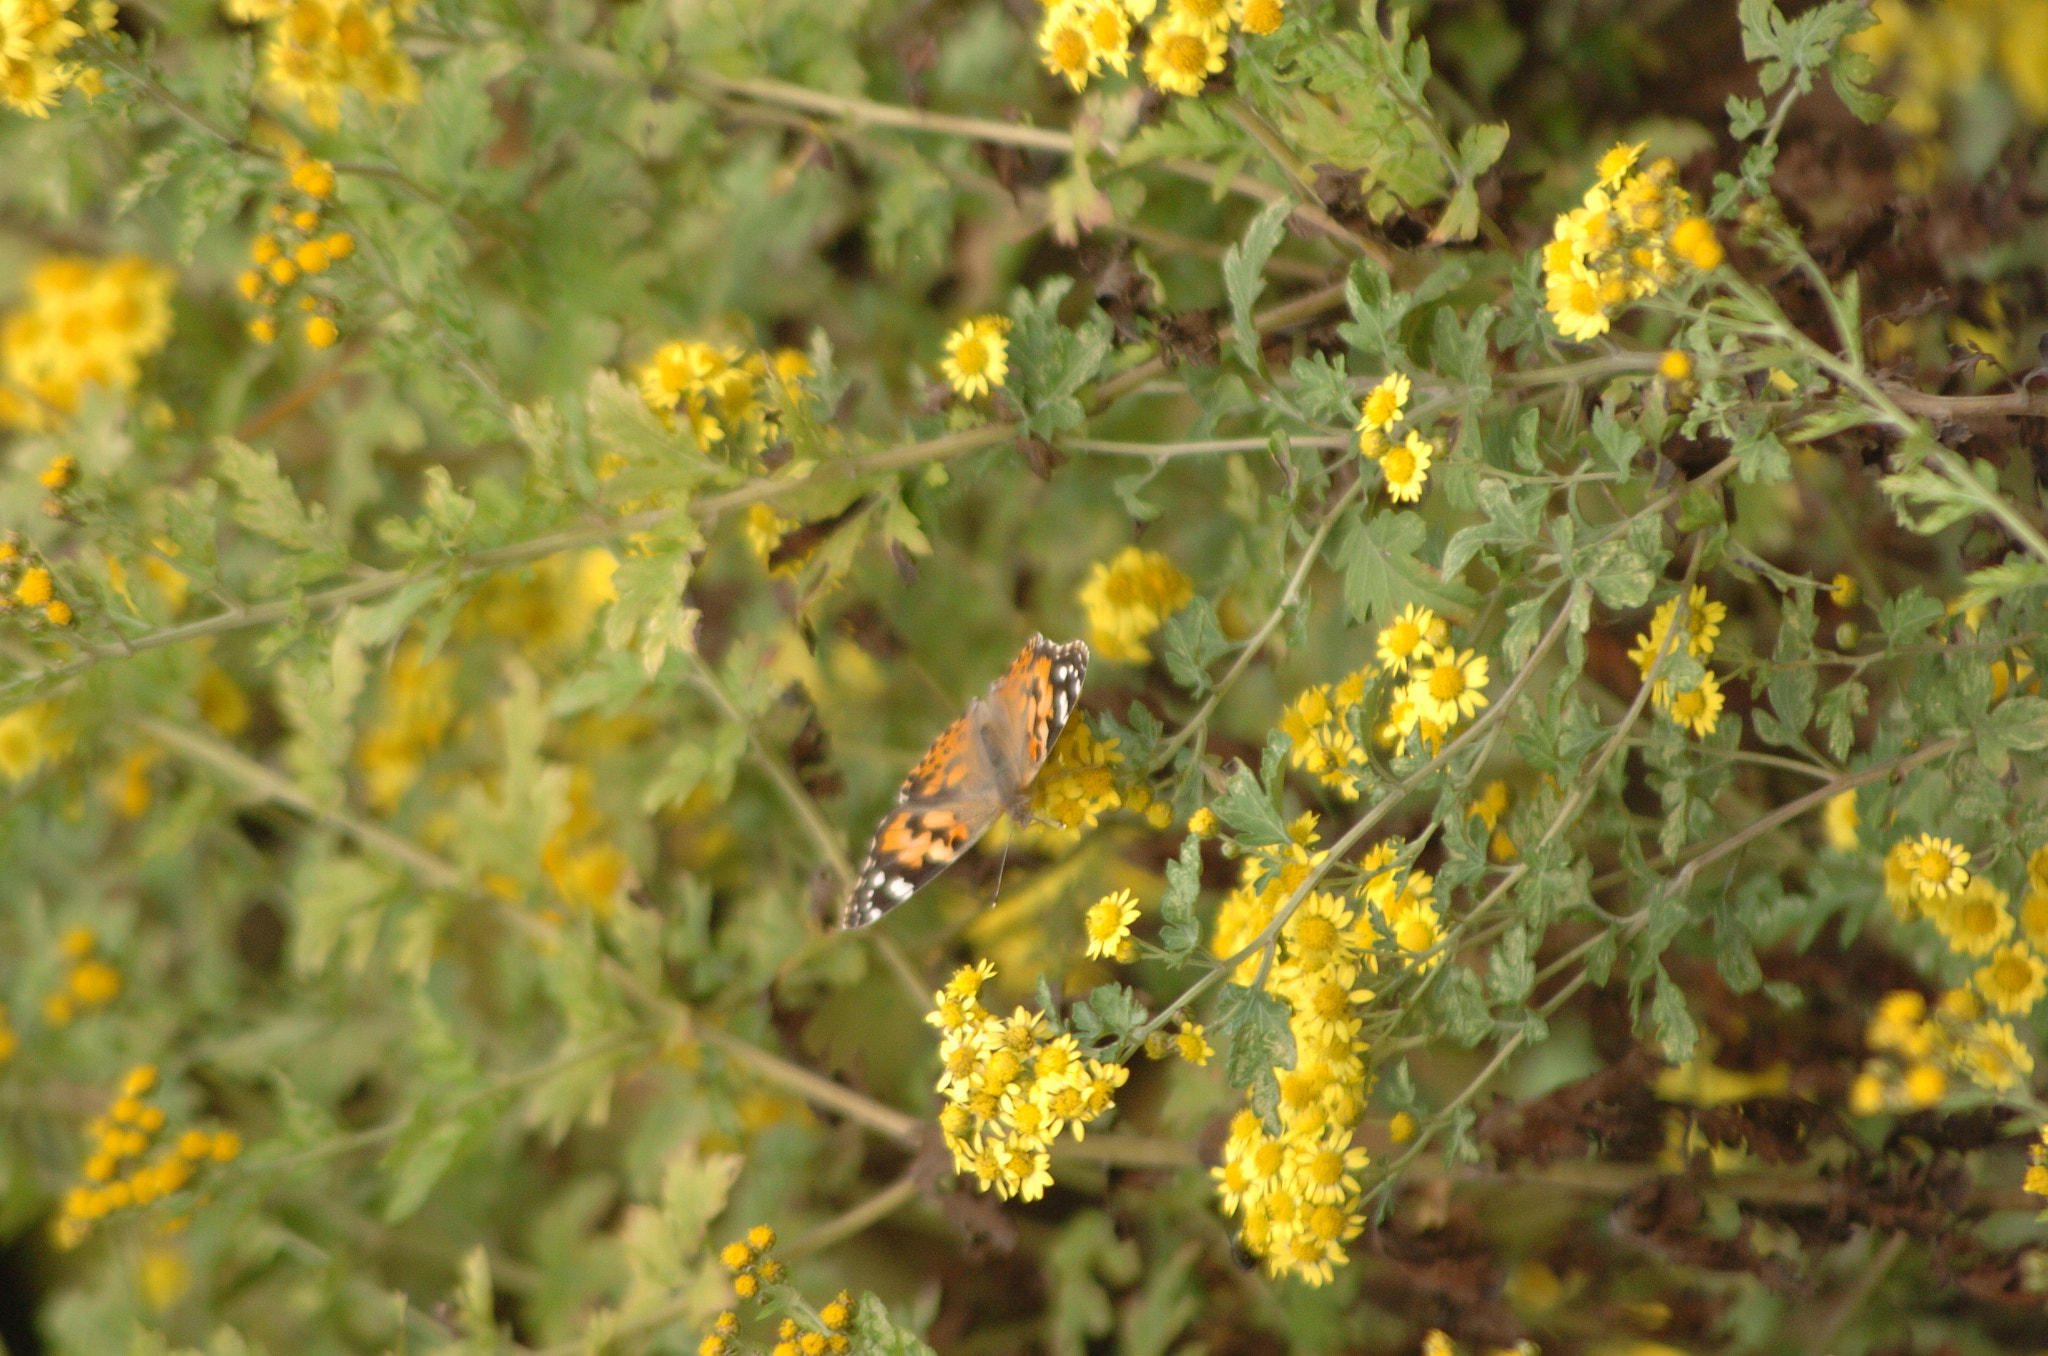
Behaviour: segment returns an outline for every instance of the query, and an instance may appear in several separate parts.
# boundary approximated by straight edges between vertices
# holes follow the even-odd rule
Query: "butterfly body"
[[[934,741],[900,786],[895,805],[879,824],[842,915],[842,927],[865,927],[905,900],[964,854],[1006,812],[1021,821],[1029,816],[1029,788],[1075,708],[1086,674],[1088,651],[1083,642],[1058,645],[1034,635],[1001,677]]]

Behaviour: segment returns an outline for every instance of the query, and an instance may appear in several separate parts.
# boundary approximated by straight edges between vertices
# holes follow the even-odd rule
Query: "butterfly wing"
[[[1077,704],[1089,657],[1084,643],[1056,645],[1034,635],[1001,677],[936,739],[899,788],[897,803],[879,824],[842,915],[842,928],[864,927],[904,901],[964,854],[1022,794],[1042,765]]]
[[[1001,816],[1003,804],[975,733],[981,704],[978,700],[937,738],[900,786],[896,804],[879,823],[842,915],[842,928],[864,927],[904,901],[960,857]]]
[[[1006,807],[1021,797],[1043,765],[1075,709],[1086,676],[1089,654],[1084,642],[1057,645],[1035,634],[980,704],[984,718],[981,736]]]

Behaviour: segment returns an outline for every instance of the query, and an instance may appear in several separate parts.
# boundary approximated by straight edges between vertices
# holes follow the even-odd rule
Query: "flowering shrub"
[[[0,1090],[5,1252],[0,1337],[46,1350],[623,1353],[1014,1351],[1709,1352],[2018,1349],[2048,1288],[2048,1105],[2036,1091],[2048,1018],[2048,705],[2039,680],[2048,577],[2043,1],[1632,7],[1217,0],[549,6],[282,0],[151,6],[0,0]],[[882,918],[836,928],[858,872]]]

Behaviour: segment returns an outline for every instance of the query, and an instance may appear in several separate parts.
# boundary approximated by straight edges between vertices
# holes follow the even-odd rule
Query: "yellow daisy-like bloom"
[[[2010,945],[1996,948],[1989,961],[1972,976],[1974,985],[1990,1006],[2003,1013],[2017,1015],[2029,1011],[2048,991],[2048,965],[2024,945]]]
[[[1091,958],[1112,958],[1122,962],[1135,958],[1135,948],[1130,935],[1130,926],[1139,916],[1140,911],[1135,898],[1129,890],[1121,890],[1101,899],[1086,912],[1085,923],[1087,938],[1087,955]]]
[[[1694,216],[1681,221],[1673,230],[1670,241],[1672,251],[1701,271],[1709,271],[1719,266],[1725,259],[1725,252],[1716,235],[1712,224],[1703,217]]]
[[[1668,711],[1673,722],[1690,730],[1695,737],[1705,737],[1713,732],[1726,702],[1715,674],[1710,670],[1703,673],[1699,686],[1671,696]]]
[[[1582,343],[1607,332],[1611,322],[1602,304],[1598,280],[1582,268],[1574,267],[1568,270],[1549,274],[1546,284],[1546,306],[1562,336]]]
[[[1152,28],[1144,62],[1145,76],[1157,89],[1185,96],[1199,95],[1208,76],[1223,70],[1227,42],[1223,29],[1186,25],[1176,16]]]
[[[1861,822],[1858,814],[1855,791],[1851,789],[1830,798],[1824,805],[1822,819],[1824,834],[1830,848],[1842,852],[1854,851],[1859,845],[1857,830]]]
[[[1416,705],[1425,719],[1446,727],[1471,717],[1480,708],[1489,704],[1484,692],[1489,680],[1487,659],[1469,650],[1461,652],[1454,647],[1434,647],[1423,659],[1408,687],[1409,700]]]
[[[1168,0],[1169,12],[1168,21],[1193,30],[1209,30],[1227,35],[1232,22],[1232,0]]]
[[[1924,901],[1951,898],[1961,894],[1972,878],[1966,867],[1971,855],[1952,840],[1922,833],[1913,843],[1909,858],[1912,869],[1912,889],[1917,898]]]
[[[1443,644],[1448,638],[1448,627],[1432,610],[1407,604],[1394,621],[1377,634],[1377,656],[1392,673],[1407,674],[1411,660],[1418,657],[1418,650],[1426,651],[1431,647]]]
[[[1183,1021],[1174,1039],[1175,1049],[1182,1059],[1197,1066],[1205,1066],[1214,1055],[1213,1048],[1206,1039],[1204,1028],[1198,1024]]]
[[[1923,1058],[1932,1051],[1935,1034],[1927,1022],[1927,1005],[1924,997],[1916,991],[1899,990],[1888,993],[1880,1001],[1866,1030],[1866,1044],[1874,1050],[1892,1050],[1912,1058]]]
[[[1618,143],[1601,157],[1596,166],[1596,172],[1600,184],[1609,189],[1619,189],[1648,142],[1632,144]]]
[[[941,363],[941,370],[957,394],[963,398],[975,398],[1005,384],[1007,373],[1007,336],[1011,323],[1006,317],[987,315],[967,320],[944,340],[947,356]]]
[[[1082,90],[1092,76],[1099,73],[1101,56],[1092,42],[1088,24],[1079,6],[1069,1],[1049,8],[1039,34],[1042,62],[1048,71],[1065,79],[1074,91]]]
[[[2029,890],[2020,907],[2018,921],[2023,936],[2037,949],[2048,950],[2048,892],[2037,887]]]
[[[1090,59],[1098,68],[1106,66],[1120,75],[1127,74],[1129,56],[1130,16],[1120,0],[1091,0],[1078,7],[1078,20],[1088,44]]]
[[[1238,11],[1238,23],[1245,32],[1257,36],[1269,35],[1278,29],[1285,17],[1284,0],[1244,0]]]
[[[1959,953],[1972,956],[1985,955],[2011,935],[2015,924],[2007,908],[2009,895],[1981,877],[1971,877],[1956,895],[1936,900],[1928,904],[1928,913],[1951,947]]]
[[[1174,613],[1193,599],[1192,582],[1163,554],[1130,545],[1108,564],[1095,563],[1089,580],[1081,589],[1078,597],[1089,617],[1091,647],[1102,658],[1124,662],[1148,663],[1152,654],[1143,642]]]
[[[1390,498],[1397,502],[1416,502],[1420,499],[1435,449],[1434,445],[1411,429],[1402,443],[1388,446],[1379,459]]]
[[[2008,1023],[1986,1021],[1973,1027],[1960,1052],[1965,1068],[1974,1081],[1994,1091],[2009,1091],[2023,1085],[2034,1069],[2034,1058]]]
[[[1392,373],[1381,380],[1362,402],[1360,415],[1356,427],[1360,433],[1384,432],[1399,420],[1411,389],[1410,379],[1403,373]]]

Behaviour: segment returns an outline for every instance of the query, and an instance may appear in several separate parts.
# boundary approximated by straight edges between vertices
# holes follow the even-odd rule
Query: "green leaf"
[[[857,1305],[853,1326],[854,1350],[876,1356],[935,1356],[933,1349],[922,1341],[912,1330],[895,1325],[882,1301],[870,1292],[863,1292]]]
[[[632,647],[641,659],[643,670],[652,678],[671,649],[686,651],[693,649],[697,611],[685,605],[684,596],[693,571],[693,542],[667,543],[645,555],[632,555],[621,561],[613,575],[612,584],[616,596],[604,614],[602,633],[606,646],[617,651]]]
[[[1420,515],[1406,511],[1385,511],[1363,520],[1354,519],[1345,531],[1336,553],[1336,562],[1343,575],[1343,590],[1347,611],[1354,621],[1372,620],[1376,625],[1386,625],[1406,605],[1412,603],[1454,616],[1465,614],[1475,599],[1473,592],[1454,580],[1445,580],[1415,555],[1428,535]]]
[[[1073,1029],[1084,1045],[1095,1046],[1108,1040],[1127,1038],[1148,1020],[1150,1014],[1132,990],[1123,985],[1110,984],[1097,987],[1072,1008],[1071,1017]]]
[[[1061,303],[1073,286],[1073,278],[1061,276],[1047,279],[1035,295],[1020,287],[1012,293],[1010,349],[1011,375],[1006,389],[1027,413],[1018,435],[1046,438],[1081,423],[1084,415],[1074,393],[1095,376],[1111,352],[1112,328],[1107,317],[1093,306],[1080,326],[1070,328],[1059,321]]]
[[[1447,970],[1430,994],[1429,1005],[1447,1035],[1466,1048],[1471,1048],[1492,1034],[1495,1027],[1479,977],[1467,967],[1446,961]]]
[[[1494,1002],[1507,1006],[1523,1004],[1534,987],[1535,967],[1528,929],[1517,924],[1509,928],[1490,955],[1486,986]]]
[[[1609,405],[1605,402],[1595,410],[1591,425],[1593,438],[1604,462],[1614,470],[1626,474],[1644,443],[1642,435],[1635,429],[1622,424],[1615,418]]]
[[[1219,1002],[1215,1033],[1228,1042],[1224,1063],[1225,1078],[1232,1086],[1248,1090],[1262,1119],[1271,1123],[1273,1109],[1277,1108],[1278,1090],[1275,1068],[1292,1069],[1296,1058],[1295,1042],[1289,1026],[1289,1006],[1270,992],[1225,983]]]
[[[1680,1064],[1692,1059],[1698,1046],[1699,1029],[1690,1012],[1682,989],[1659,964],[1655,971],[1655,990],[1652,1002],[1652,1017],[1662,1057],[1667,1063]]]
[[[1240,844],[1249,847],[1275,846],[1291,841],[1278,812],[1263,786],[1251,770],[1240,765],[1233,773],[1223,792],[1210,803],[1211,810],[1234,831],[1234,836]]]
[[[2048,700],[2035,696],[2013,695],[1992,708],[1979,728],[1981,733],[2005,748],[2032,752],[2048,747]]]
[[[1512,549],[1532,545],[1538,537],[1543,506],[1548,494],[1544,487],[1534,487],[1518,498],[1506,483],[1497,479],[1485,478],[1479,481],[1476,492],[1480,510],[1484,516],[1481,522],[1459,530],[1446,542],[1441,569],[1442,577],[1454,578],[1477,552],[1488,545]]]
[[[1165,868],[1167,885],[1159,900],[1163,922],[1157,942],[1172,963],[1180,964],[1186,961],[1200,941],[1201,931],[1195,910],[1201,887],[1201,841],[1191,833],[1183,841],[1177,858],[1167,862]]]
[[[281,474],[274,453],[258,452],[238,440],[225,436],[215,439],[216,468],[238,496],[231,512],[236,522],[289,550],[311,553],[322,558],[338,560],[342,551],[323,507],[304,505],[291,483]]]
[[[1265,289],[1263,271],[1275,248],[1285,236],[1286,223],[1295,205],[1290,197],[1278,198],[1254,217],[1242,241],[1231,246],[1223,258],[1222,271],[1233,320],[1232,347],[1241,364],[1254,374],[1264,372],[1259,333],[1253,321],[1253,307]]]
[[[1206,597],[1198,595],[1170,618],[1160,632],[1161,648],[1168,670],[1175,682],[1198,697],[1206,694],[1212,685],[1207,667],[1232,647],[1223,635],[1212,604]]]
[[[1746,483],[1776,484],[1791,478],[1792,468],[1789,452],[1771,431],[1759,429],[1739,430],[1733,442],[1732,453],[1737,462],[1738,475]]]

